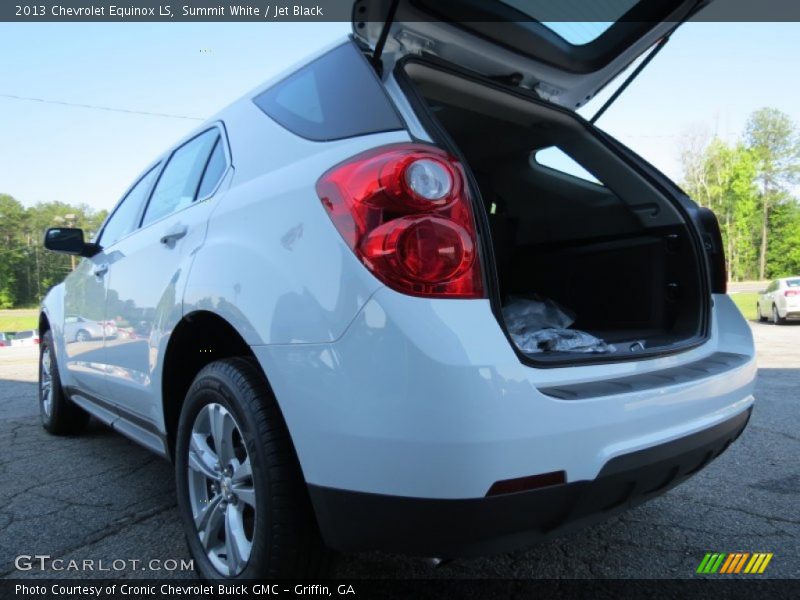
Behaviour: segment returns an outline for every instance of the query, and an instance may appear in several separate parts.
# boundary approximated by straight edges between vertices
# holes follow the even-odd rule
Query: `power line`
[[[0,97],[17,100],[59,105],[80,108],[113,112],[170,118],[203,121],[203,118],[181,115],[143,111],[134,110],[104,106],[76,103],[39,98],[6,94],[0,94]]]

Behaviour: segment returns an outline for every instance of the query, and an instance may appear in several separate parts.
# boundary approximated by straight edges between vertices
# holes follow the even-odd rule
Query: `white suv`
[[[75,229],[50,229],[44,242],[49,249],[85,256],[76,271],[47,295],[41,313],[41,416],[46,430],[73,434],[91,415],[174,462],[179,506],[195,565],[204,578],[302,575],[320,572],[332,550],[378,549],[438,557],[468,556],[514,549],[606,516],[662,493],[716,458],[745,428],[752,406],[756,370],[751,330],[725,292],[724,260],[715,217],[697,206],[663,175],[573,111],[692,10],[695,2],[648,2],[649,8],[671,6],[668,22],[619,23],[576,51],[540,24],[434,21],[420,1],[397,12],[386,27],[372,12],[389,3],[355,4],[354,35],[233,103],[153,162],[129,189],[92,243]],[[605,344],[589,352],[518,346],[503,310],[516,301],[570,315],[573,328],[529,325],[559,337],[580,331]],[[120,335],[75,343],[65,333],[65,316],[78,314],[98,322],[115,322]],[[537,153],[555,146],[592,174],[592,181],[542,165]]]

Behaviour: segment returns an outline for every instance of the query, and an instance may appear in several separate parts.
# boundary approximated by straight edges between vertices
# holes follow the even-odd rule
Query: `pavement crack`
[[[775,522],[786,523],[796,525],[800,525],[800,520],[796,520],[775,516],[766,515],[762,513],[746,510],[742,508],[734,506],[727,506],[693,498],[683,498],[684,501],[690,502],[715,509],[722,509],[742,513],[754,517],[763,519],[768,522]]]
[[[59,556],[54,558],[62,558],[69,554],[79,551],[84,548],[100,542],[121,532],[130,527],[138,524],[160,514],[176,509],[176,502],[169,505],[155,507],[137,514],[122,518],[100,530],[94,533],[89,535],[78,544],[61,549]],[[16,569],[11,569],[0,573],[0,578],[6,578],[17,573]]]
[[[755,425],[751,425],[750,428],[758,431],[762,431],[782,436],[787,438],[796,442],[800,442],[800,437],[794,436],[788,433],[781,431],[776,430],[766,427]]]

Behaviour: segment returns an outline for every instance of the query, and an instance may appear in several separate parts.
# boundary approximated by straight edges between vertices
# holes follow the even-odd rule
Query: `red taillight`
[[[370,150],[338,165],[323,175],[317,184],[317,191],[334,224],[352,250],[377,278],[396,290],[412,295],[457,298],[483,298],[483,282],[478,257],[475,225],[462,166],[452,157],[438,148],[417,144],[403,144]]]
[[[784,293],[785,297],[796,296],[800,296],[800,290],[786,290]]]

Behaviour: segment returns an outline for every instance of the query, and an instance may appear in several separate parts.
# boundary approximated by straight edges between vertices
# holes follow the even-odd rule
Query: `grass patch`
[[[0,310],[0,332],[15,332],[25,330],[38,328],[38,309],[13,309],[11,310]]]
[[[757,320],[757,312],[756,307],[759,294],[754,292],[745,292],[741,293],[730,294],[730,297],[737,306],[745,318],[749,320]]]

